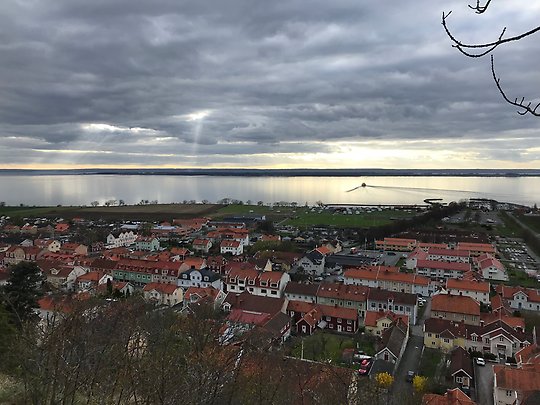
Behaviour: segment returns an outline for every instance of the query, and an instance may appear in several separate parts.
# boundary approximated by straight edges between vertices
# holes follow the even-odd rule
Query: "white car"
[[[477,365],[480,366],[485,366],[485,362],[484,358],[479,357],[475,359]]]

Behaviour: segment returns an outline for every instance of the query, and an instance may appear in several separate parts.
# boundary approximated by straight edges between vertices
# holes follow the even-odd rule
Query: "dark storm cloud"
[[[455,9],[450,23],[461,38],[473,40],[497,38],[501,26],[508,25],[511,31],[533,25],[539,9],[526,10],[499,4],[488,17],[472,15],[462,0],[440,3],[424,0],[404,3],[352,1],[305,1],[255,2],[246,0],[210,1],[56,0],[24,0],[0,4],[0,141],[2,162],[13,165],[31,163],[105,165],[139,164],[144,165],[174,164],[177,158],[193,164],[230,163],[252,165],[250,156],[295,153],[333,153],[336,142],[379,142],[422,140],[434,142],[462,139],[485,157],[513,161],[530,160],[538,154],[526,152],[535,145],[540,120],[517,116],[512,108],[502,102],[490,77],[488,59],[473,60],[462,57],[452,48],[439,23],[442,10]],[[536,97],[530,83],[538,83],[536,42],[528,40],[497,52],[497,67],[510,94]],[[522,132],[528,133],[515,153],[499,151],[484,141]]]

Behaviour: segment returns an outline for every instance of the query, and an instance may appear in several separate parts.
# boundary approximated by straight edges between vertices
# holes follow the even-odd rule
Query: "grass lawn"
[[[302,341],[303,339],[304,351],[303,355],[305,359],[324,362],[330,360],[335,364],[342,363],[342,353],[344,349],[357,347],[357,342],[359,343],[358,348],[368,354],[374,354],[374,347],[372,341],[364,340],[364,336],[358,337],[359,336],[352,337],[327,333],[320,331],[311,336],[301,337],[296,338],[292,352],[292,356],[300,358],[302,353]]]
[[[432,377],[430,376],[435,376],[438,366],[441,361],[443,357],[443,353],[438,350],[429,348],[425,348],[422,355],[419,367],[419,374],[425,376]]]
[[[223,207],[222,205],[210,204],[150,204],[148,205],[138,205],[85,207],[71,206],[39,207],[0,207],[0,215],[6,215],[13,218],[32,217],[62,217],[67,218],[80,217],[92,219],[101,218],[115,220],[135,219],[152,221],[167,220],[171,220],[174,218],[190,218],[200,216],[207,216]]]
[[[519,214],[518,219],[527,225],[533,230],[538,233],[540,233],[540,216],[520,215]]]
[[[517,270],[507,265],[506,269],[509,276],[509,281],[503,283],[512,286],[519,286],[531,288],[540,288],[540,283],[534,278],[530,277],[524,272],[520,270]]]
[[[300,227],[300,228],[319,225],[328,226],[360,228],[366,228],[384,225],[392,222],[392,218],[399,219],[412,217],[414,214],[403,211],[391,210],[378,211],[367,213],[354,214],[350,215],[341,213],[333,213],[324,211],[320,213],[303,209],[297,211],[296,216],[286,221],[285,224]]]

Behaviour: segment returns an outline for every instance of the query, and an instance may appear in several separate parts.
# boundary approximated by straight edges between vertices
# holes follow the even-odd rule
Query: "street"
[[[474,364],[475,381],[477,397],[475,401],[481,405],[493,405],[493,363],[486,362],[486,366],[478,366]]]

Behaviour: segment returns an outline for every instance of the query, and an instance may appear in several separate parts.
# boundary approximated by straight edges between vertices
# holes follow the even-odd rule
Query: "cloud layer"
[[[244,0],[200,1],[157,0],[150,2],[127,0],[21,0],[0,4],[0,160],[4,167],[152,166],[195,167],[205,166],[268,167],[532,167],[540,163],[539,136],[540,118],[517,116],[515,109],[503,102],[491,79],[488,59],[466,59],[453,49],[440,24],[441,11],[454,10],[449,23],[457,36],[468,41],[495,40],[504,25],[510,34],[534,27],[540,13],[540,8],[515,1],[494,3],[485,15],[475,16],[464,1],[435,2],[427,0],[400,3],[336,0],[256,2]],[[497,69],[510,96],[540,97],[540,74],[535,67],[540,61],[537,37],[496,50]]]

